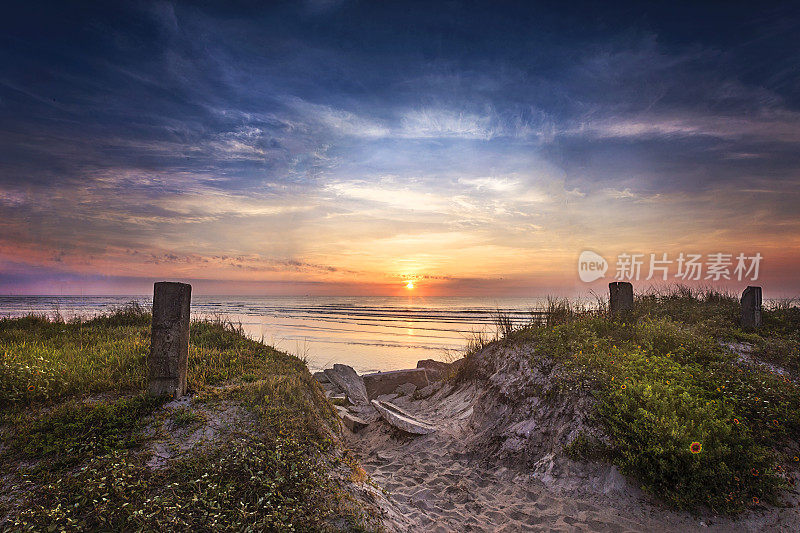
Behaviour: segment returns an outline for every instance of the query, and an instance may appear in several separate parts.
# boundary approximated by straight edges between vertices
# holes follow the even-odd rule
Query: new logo
[[[587,250],[581,253],[578,260],[578,270],[580,279],[584,282],[591,282],[603,277],[608,269],[608,263],[602,256],[592,251]]]

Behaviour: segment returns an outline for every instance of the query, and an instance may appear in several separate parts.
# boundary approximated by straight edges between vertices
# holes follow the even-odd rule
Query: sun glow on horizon
[[[411,290],[413,290],[415,287],[413,280],[408,280],[406,283],[406,289]]]

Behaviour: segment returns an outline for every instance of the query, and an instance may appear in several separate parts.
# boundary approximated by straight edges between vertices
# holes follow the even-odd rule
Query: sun
[[[409,291],[410,290],[414,289],[415,286],[413,280],[408,280],[406,283],[406,287]]]

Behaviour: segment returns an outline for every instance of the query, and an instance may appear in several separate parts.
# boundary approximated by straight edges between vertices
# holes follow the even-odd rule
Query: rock
[[[414,393],[417,389],[416,385],[412,383],[404,383],[400,385],[395,389],[395,393],[399,396],[406,396]]]
[[[347,406],[347,411],[368,423],[374,422],[381,418],[381,416],[377,410],[370,404],[365,404],[361,405],[353,405]]]
[[[390,394],[385,394],[377,396],[375,399],[386,402],[386,400],[390,402],[399,397],[399,395],[394,393]]]
[[[423,435],[436,431],[435,427],[417,418],[389,402],[384,402],[377,400],[372,400],[372,404],[375,408],[388,423],[394,427],[410,434]]]
[[[441,390],[443,386],[443,381],[435,381],[426,387],[419,389],[415,392],[414,399],[426,399]]]
[[[464,357],[451,363],[429,359],[418,361],[417,368],[423,368],[426,370],[429,380],[443,380],[448,378],[455,374],[464,361]]]
[[[426,369],[413,369],[371,373],[363,376],[363,382],[366,388],[367,396],[370,400],[375,398],[380,395],[393,393],[399,386],[408,383],[414,384],[416,388],[421,388],[425,387],[429,384]]]
[[[368,422],[357,416],[350,413],[346,413],[342,418],[342,421],[345,427],[347,427],[351,432],[356,433],[367,426]]]
[[[366,427],[369,422],[350,412],[346,409],[342,407],[336,406],[337,413],[341,419],[344,426],[348,428],[351,432],[355,433]]]
[[[313,376],[318,382],[323,383],[329,383],[330,381],[323,371],[313,372]]]
[[[329,382],[325,383],[319,383],[326,395],[334,393],[343,393],[344,391],[339,387],[333,383]]]
[[[346,394],[349,401],[354,404],[369,404],[364,382],[361,377],[357,374],[353,368],[347,365],[339,364],[335,364],[332,369],[323,370],[325,374],[332,383],[340,388]]]

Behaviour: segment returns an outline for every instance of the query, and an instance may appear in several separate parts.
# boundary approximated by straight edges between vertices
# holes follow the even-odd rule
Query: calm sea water
[[[536,298],[518,299],[477,299],[434,297],[274,297],[196,296],[192,299],[192,314],[200,318],[221,315],[242,325],[249,336],[283,350],[306,358],[311,370],[326,368],[335,363],[349,364],[360,372],[413,368],[420,359],[446,360],[449,353],[460,351],[474,332],[494,332],[493,316],[499,309],[518,322],[528,321],[531,309],[540,309],[545,301]],[[33,313],[52,314],[57,311],[65,318],[89,317],[116,309],[131,301],[150,307],[153,298],[144,296],[110,297],[15,297],[0,297],[0,315],[13,317]]]

